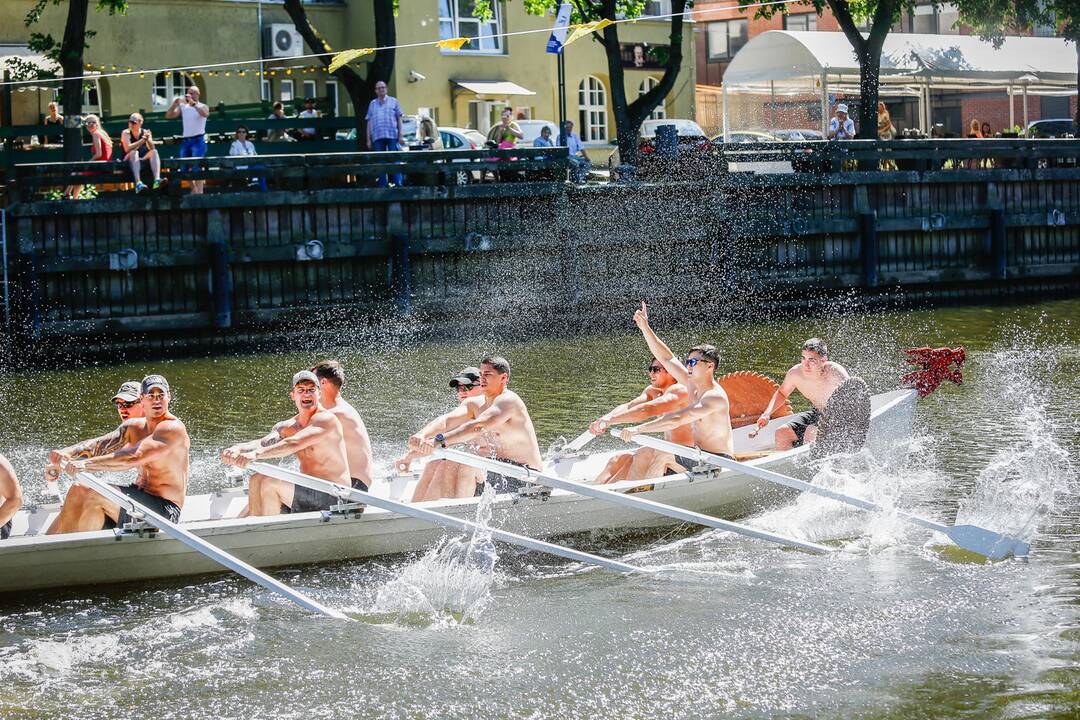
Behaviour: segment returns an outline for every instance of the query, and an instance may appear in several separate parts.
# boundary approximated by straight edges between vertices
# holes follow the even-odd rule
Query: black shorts
[[[700,462],[698,460],[684,456],[679,455],[675,455],[675,461],[685,468],[687,472],[694,470]],[[735,460],[732,456],[726,453],[713,453],[731,460]],[[669,468],[665,472],[665,476],[680,474]],[[707,463],[701,463],[700,464],[704,465]]]
[[[299,485],[294,485],[294,495],[291,507],[281,506],[281,514],[299,513],[327,510],[343,501],[336,495],[315,490]],[[351,478],[351,487],[367,492],[369,487],[362,481],[356,478]]]
[[[820,412],[816,408],[812,408],[811,410],[801,413],[794,422],[788,424],[788,427],[796,433],[796,439],[792,447],[798,447],[803,445],[806,430],[811,426],[819,423],[822,417]]]
[[[486,476],[484,483],[478,483],[476,489],[475,496],[479,496],[483,494],[485,484],[493,487],[497,494],[517,493],[522,488],[526,487],[529,483],[516,477],[504,475],[500,473],[489,471]],[[502,458],[494,458],[496,461],[514,465],[519,467],[528,468],[526,464]]]
[[[115,490],[119,491],[141,505],[176,524],[180,521],[181,508],[171,501],[149,493],[133,485],[127,486],[113,486]],[[110,529],[121,527],[134,520],[125,508],[121,507],[117,522],[106,516],[102,529]]]
[[[9,519],[9,521],[0,527],[0,540],[7,540],[10,536],[13,521]]]

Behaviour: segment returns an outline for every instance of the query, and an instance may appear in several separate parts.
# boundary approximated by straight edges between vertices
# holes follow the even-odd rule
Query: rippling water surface
[[[834,544],[841,551],[824,558],[782,550],[731,534],[685,526],[647,532],[603,533],[567,539],[574,546],[662,570],[654,575],[622,577],[475,538],[450,536],[424,554],[274,571],[275,575],[362,621],[348,624],[310,617],[240,579],[228,576],[0,598],[0,718],[367,718],[692,718],[724,716],[736,718],[1076,718],[1080,713],[1080,512],[1076,498],[1080,354],[1079,301],[1064,301],[1019,308],[966,308],[660,331],[676,348],[707,340],[723,346],[726,370],[757,369],[778,377],[792,362],[803,337],[822,334],[833,346],[833,357],[868,379],[875,391],[896,387],[903,347],[964,344],[969,358],[963,387],[946,386],[919,404],[917,433],[897,459],[863,456],[823,469],[817,481],[945,521],[960,520],[1032,538],[1031,560],[982,565],[943,548],[943,538],[817,497],[800,497],[748,519],[755,525]],[[284,353],[0,374],[0,450],[15,462],[30,501],[45,501],[40,471],[45,449],[106,431],[116,416],[106,401],[122,381],[161,370],[175,387],[175,409],[193,434],[193,493],[231,484],[213,458],[226,443],[256,437],[290,412],[286,386],[293,371],[323,356],[341,357],[350,376],[346,395],[361,409],[373,434],[377,460],[385,469],[420,422],[452,405],[446,379],[485,350],[499,350],[512,361],[512,384],[530,405],[543,447],[581,432],[589,419],[640,390],[648,357],[628,318],[624,333],[503,345],[493,331],[457,344],[340,336]]]

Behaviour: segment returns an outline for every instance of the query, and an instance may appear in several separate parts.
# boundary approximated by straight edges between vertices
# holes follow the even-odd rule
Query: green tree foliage
[[[390,82],[395,60],[395,50],[383,49],[376,52],[373,59],[368,65],[366,74],[362,75],[350,65],[345,65],[336,71],[335,76],[340,79],[348,94],[354,111],[358,148],[366,151],[366,112],[370,101],[375,98],[374,88],[377,81]],[[322,62],[328,67],[331,63],[334,50],[310,20],[302,0],[284,0],[284,8],[308,46],[316,53],[320,53]],[[385,48],[396,44],[396,26],[397,0],[372,0],[376,47]]]
[[[894,23],[899,19],[901,12],[916,6],[914,0],[811,0],[802,4],[812,7],[819,16],[827,6],[835,17],[842,31],[851,45],[860,67],[860,101],[857,122],[858,138],[877,139],[877,105],[879,97],[880,73],[880,61],[883,44]],[[790,5],[761,7],[758,11],[758,15],[766,18],[789,11]],[[858,27],[869,20],[870,32],[865,37]]]
[[[58,42],[51,34],[32,31],[29,36],[28,47],[32,50],[56,61],[60,66],[63,74],[62,95],[66,121],[63,134],[65,160],[74,161],[81,159],[81,127],[77,124],[82,112],[82,97],[85,51],[88,46],[86,40],[95,36],[94,31],[87,31],[86,27],[89,11],[90,0],[68,0],[69,7],[63,38]],[[37,0],[24,19],[24,26],[31,28],[39,22],[49,7],[61,5],[61,0]],[[97,0],[95,4],[96,12],[107,11],[110,16],[127,14],[128,0]],[[46,79],[55,77],[54,73],[39,70],[36,66],[25,63],[16,69],[23,79]]]
[[[663,60],[664,72],[658,84],[645,94],[631,101],[627,98],[619,37],[619,24],[610,25],[592,34],[592,39],[604,48],[607,60],[612,112],[615,121],[620,160],[635,165],[638,156],[640,126],[672,90],[683,64],[683,36],[685,25],[682,13],[693,5],[693,0],[672,0],[669,37],[670,50]],[[646,5],[645,0],[570,0],[573,10],[571,23],[580,23],[641,17]],[[530,14],[542,16],[557,10],[564,0],[522,0],[523,7]],[[490,0],[476,0],[475,5],[478,13],[490,12]],[[565,51],[572,56],[572,46]]]
[[[1005,36],[1028,33],[1036,26],[1055,26],[1060,35],[1073,43],[1077,53],[1078,89],[1080,93],[1080,0],[958,0],[960,21],[981,37],[1000,46]],[[1074,118],[1077,134],[1080,135],[1080,108]]]

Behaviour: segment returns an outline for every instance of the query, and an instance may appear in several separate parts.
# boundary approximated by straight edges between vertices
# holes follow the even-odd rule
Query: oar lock
[[[159,532],[158,528],[148,523],[140,516],[136,516],[136,519],[126,523],[121,527],[114,528],[114,536],[117,541],[121,540],[125,537],[133,537],[152,539],[156,537]]]
[[[359,519],[362,515],[366,506],[362,503],[341,500],[339,504],[333,505],[329,509],[320,511],[323,522],[329,522],[335,515],[343,517],[347,519]]]

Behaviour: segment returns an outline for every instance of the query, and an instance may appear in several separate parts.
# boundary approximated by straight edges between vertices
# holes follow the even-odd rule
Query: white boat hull
[[[422,551],[448,532],[425,522],[371,507],[355,518],[347,513],[310,513],[262,518],[235,518],[247,500],[240,489],[187,498],[181,520],[186,528],[243,561],[262,569]],[[164,535],[127,533],[108,530],[52,536],[40,534],[56,514],[55,505],[22,510],[15,518],[12,538],[0,543],[0,593],[135,581],[222,572],[221,566]],[[493,503],[493,526],[538,538],[605,529],[634,528],[674,524],[671,519],[558,490],[534,495],[499,495]],[[790,496],[793,492],[731,470],[712,470],[660,479],[641,487],[640,480],[611,487],[635,490],[651,500],[731,520]],[[894,447],[910,435],[916,394],[912,391],[896,391],[875,396],[868,444],[875,453]],[[564,478],[591,481],[615,451],[560,460],[546,469]],[[749,427],[735,430],[736,452],[747,453],[769,449],[776,428],[793,420],[789,417],[776,420],[753,441],[748,437]],[[780,473],[800,474],[796,464],[810,449],[803,447],[750,461]],[[473,521],[478,498],[426,502],[426,508]],[[399,500],[409,498],[414,480],[399,477],[391,483],[376,483],[375,492]]]

